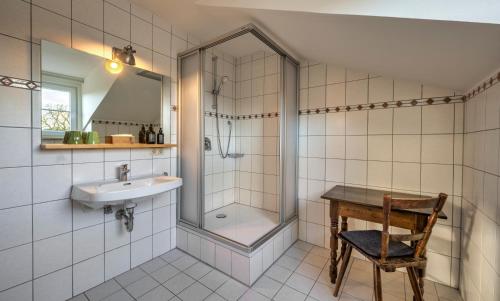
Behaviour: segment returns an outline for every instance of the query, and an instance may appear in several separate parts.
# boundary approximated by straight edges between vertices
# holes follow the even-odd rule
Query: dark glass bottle
[[[142,127],[139,133],[139,143],[146,143],[146,130],[144,125],[142,125]]]
[[[160,128],[158,133],[157,136],[157,144],[164,144],[164,134],[162,130],[162,128]]]
[[[146,133],[146,136],[147,144],[155,144],[156,142],[156,133],[155,133],[152,125],[151,123]]]

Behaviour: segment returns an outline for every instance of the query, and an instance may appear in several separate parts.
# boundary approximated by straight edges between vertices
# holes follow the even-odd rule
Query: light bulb
[[[107,71],[113,74],[117,74],[119,73],[123,70],[123,66],[122,63],[117,61],[107,60],[105,64],[105,67]]]

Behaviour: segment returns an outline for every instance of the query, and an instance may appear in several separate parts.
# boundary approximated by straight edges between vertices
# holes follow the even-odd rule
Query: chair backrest
[[[384,195],[383,211],[384,215],[382,236],[381,249],[381,259],[384,261],[388,253],[389,241],[416,241],[415,248],[414,257],[420,257],[424,255],[425,248],[438,217],[439,212],[442,210],[447,198],[447,194],[441,193],[435,198],[408,199],[398,198],[393,198],[388,194]],[[390,234],[389,231],[391,209],[428,209],[432,207],[432,212],[422,233],[402,234]]]

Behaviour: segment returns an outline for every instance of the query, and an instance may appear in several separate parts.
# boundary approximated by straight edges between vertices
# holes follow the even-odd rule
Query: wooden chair
[[[382,301],[382,295],[380,269],[389,272],[393,272],[398,268],[406,268],[408,275],[414,294],[414,300],[419,301],[423,301],[423,295],[418,282],[417,273],[416,269],[425,268],[426,264],[425,249],[431,234],[432,229],[436,222],[439,213],[442,209],[447,198],[447,194],[441,193],[437,198],[419,199],[403,199],[393,198],[389,195],[384,195],[383,210],[383,230],[345,231],[339,233],[339,238],[346,243],[346,249],[343,257],[342,264],[336,283],[333,296],[337,297],[351,254],[353,248],[357,250],[373,263],[374,296],[376,301]],[[390,234],[389,231],[391,210],[406,210],[424,209],[425,208],[433,208],[432,213],[428,218],[428,222],[422,233],[402,234]],[[407,245],[402,241],[411,241],[411,246]]]

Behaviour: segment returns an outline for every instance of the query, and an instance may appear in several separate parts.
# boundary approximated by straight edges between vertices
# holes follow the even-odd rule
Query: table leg
[[[347,231],[348,229],[347,217],[342,216],[341,219],[342,220],[341,225],[341,232],[343,231]],[[338,264],[340,259],[343,258],[346,250],[346,246],[347,244],[343,241],[341,241],[341,249],[340,256],[337,260],[337,264]]]
[[[335,283],[337,278],[337,257],[338,239],[337,235],[338,231],[338,202],[334,201],[330,201],[330,221],[331,225],[330,230],[330,245],[331,251],[330,258],[331,256],[330,271],[329,269],[331,283]]]

